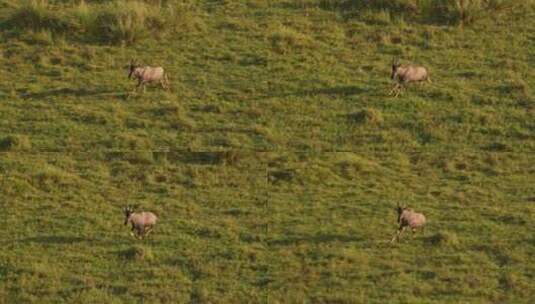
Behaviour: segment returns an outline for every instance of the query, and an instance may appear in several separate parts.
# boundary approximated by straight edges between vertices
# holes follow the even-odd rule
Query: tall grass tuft
[[[104,42],[111,43],[119,43],[132,44],[152,34],[155,34],[164,29],[165,21],[159,13],[159,9],[141,2],[132,1],[134,2],[113,2],[106,4],[98,9],[97,14],[92,27],[93,34]]]
[[[5,29],[16,31],[30,30],[36,32],[48,31],[54,35],[67,36],[71,39],[78,39],[109,44],[132,44],[148,37],[158,38],[170,32],[194,32],[205,27],[202,18],[198,18],[198,14],[194,5],[185,3],[168,4],[166,0],[148,3],[144,1],[131,1],[117,0],[105,2],[101,1],[95,1],[89,2],[81,1],[76,4],[61,6],[51,4],[45,0],[25,0],[11,10],[1,26]]]
[[[175,33],[186,34],[190,34],[204,31],[207,27],[207,26],[204,20],[201,16],[201,13],[197,4],[185,2],[180,2],[173,5],[168,6],[165,11],[167,20],[169,21],[167,25],[167,29],[171,30]]]
[[[522,1],[510,0],[419,0],[418,3],[421,14],[425,16],[426,19],[438,22],[463,26],[472,24],[482,19],[494,17],[506,10],[522,4]]]
[[[512,0],[368,0],[356,1],[352,0],[340,1],[325,0],[316,2],[315,6],[333,10],[338,10],[342,12],[347,16],[362,18],[367,22],[383,24],[389,24],[391,20],[395,20],[401,18],[410,22],[429,22],[452,25],[469,25],[485,18],[495,17],[502,12],[521,5],[528,5],[534,2],[531,0],[522,1]],[[305,1],[307,9],[313,6],[310,1]]]
[[[68,22],[64,19],[62,15],[50,9],[47,0],[24,0],[17,6],[2,24],[2,27],[7,28],[32,30],[38,32],[38,31],[49,30],[55,32],[62,32],[66,30],[70,27]]]

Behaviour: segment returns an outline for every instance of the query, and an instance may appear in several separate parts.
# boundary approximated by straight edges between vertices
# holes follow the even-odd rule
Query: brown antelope
[[[134,87],[134,92],[141,87],[145,93],[145,85],[148,83],[152,83],[157,82],[161,85],[163,89],[167,90],[169,87],[169,82],[168,77],[163,68],[161,67],[142,66],[138,64],[133,60],[132,60],[129,66],[129,72],[128,77],[130,80],[133,76],[138,82],[135,88]]]
[[[128,207],[124,208],[125,220],[124,225],[126,226],[129,222],[132,225],[131,230],[131,235],[139,239],[141,239],[148,235],[152,230],[158,218],[154,213],[150,212],[134,212],[132,207],[126,206]]]
[[[406,86],[408,83],[415,82],[420,82],[424,81],[431,82],[430,79],[428,70],[424,66],[410,65],[401,65],[398,59],[394,59],[392,63],[391,79],[396,82],[393,87],[389,94],[391,96],[394,92],[396,98],[400,93],[402,88]]]
[[[415,231],[419,228],[423,228],[426,223],[426,218],[422,213],[418,213],[411,210],[405,207],[401,207],[398,203],[396,210],[398,215],[397,223],[398,221],[399,226],[398,230],[391,241],[391,243],[398,239],[399,242],[399,237],[406,228],[409,227],[414,235]]]

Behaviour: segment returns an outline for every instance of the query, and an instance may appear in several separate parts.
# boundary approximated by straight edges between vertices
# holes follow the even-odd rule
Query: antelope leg
[[[136,86],[134,87],[133,92],[135,92],[140,88],[138,87],[142,86],[143,82],[142,80],[138,80],[138,82]]]
[[[406,88],[404,84],[402,85],[403,84],[398,84],[397,91],[395,97],[398,97],[402,92],[402,90]]]
[[[398,83],[396,83],[393,87],[389,93],[389,95],[393,95],[395,92],[395,96],[393,97],[397,97],[398,96],[400,91],[401,91],[401,85]]]
[[[397,232],[395,236],[394,237],[391,242],[395,242],[393,241],[397,239],[399,242],[399,239],[402,233],[405,229],[407,227],[400,227]]]
[[[396,89],[397,88],[397,84],[396,86],[395,84],[389,92],[388,95],[392,95]]]
[[[148,228],[145,232],[145,236],[148,236],[150,232],[151,232],[153,228],[152,227],[148,227]]]

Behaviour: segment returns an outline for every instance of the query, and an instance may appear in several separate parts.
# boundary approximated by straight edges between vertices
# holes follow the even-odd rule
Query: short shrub
[[[431,244],[437,246],[454,247],[460,244],[457,236],[455,233],[449,232],[442,232],[442,231],[437,233],[430,237],[430,240],[429,238]]]
[[[127,260],[134,261],[149,261],[153,260],[154,257],[150,248],[145,247],[143,246],[137,245],[121,252],[120,253],[121,256]]]
[[[347,1],[358,3],[354,5],[361,8],[365,8],[382,11],[387,10],[393,13],[399,13],[405,15],[414,15],[418,13],[418,2],[420,1],[414,0],[365,0],[361,1]]]
[[[310,45],[311,41],[310,37],[307,36],[288,27],[281,25],[273,29],[269,35],[273,49],[280,53],[286,53],[291,50],[300,49]]]
[[[0,151],[19,151],[30,150],[31,148],[31,142],[29,138],[27,136],[21,135],[15,136],[11,135],[0,139]]]
[[[183,3],[176,3],[178,4],[169,7],[166,11],[166,17],[169,22],[166,25],[166,29],[171,31],[175,33],[186,34],[191,34],[199,32],[203,32],[207,27],[205,22],[201,15],[197,4]]]
[[[366,108],[364,109],[359,111],[352,114],[349,114],[348,118],[353,122],[361,124],[367,124],[374,125],[383,123],[384,120],[382,114],[379,110],[371,108]]]

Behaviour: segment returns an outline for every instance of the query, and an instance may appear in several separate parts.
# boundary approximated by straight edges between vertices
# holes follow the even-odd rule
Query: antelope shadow
[[[278,98],[291,97],[305,97],[317,95],[321,95],[340,96],[345,97],[355,95],[359,95],[366,94],[366,96],[381,96],[380,92],[376,91],[375,89],[349,85],[350,86],[338,86],[319,88],[314,88],[301,90],[290,92],[274,92],[268,91],[263,94],[265,95],[258,99]]]
[[[89,237],[70,235],[44,235],[38,236],[25,238],[21,239],[17,239],[9,241],[10,244],[17,243],[24,244],[28,244],[35,243],[43,245],[55,245],[59,246],[64,245],[85,243],[90,244],[117,244],[121,240],[107,239],[103,239],[95,237]]]
[[[15,242],[28,243],[51,244],[60,245],[77,243],[94,241],[90,239],[77,236],[65,236],[49,235],[44,236],[39,236],[22,239]]]
[[[293,244],[304,243],[312,243],[317,244],[333,242],[342,242],[346,243],[351,242],[359,242],[365,240],[359,236],[351,235],[329,234],[331,233],[321,234],[322,233],[314,235],[308,236],[289,236],[285,238],[280,239],[276,239],[268,241],[268,245],[273,246],[285,246]]]
[[[34,98],[35,99],[41,99],[49,97],[72,96],[80,97],[93,96],[111,96],[122,97],[126,96],[126,92],[118,90],[114,90],[99,88],[87,89],[89,88],[61,88],[59,89],[46,90],[38,92],[22,93],[19,95],[23,98],[28,99]]]

